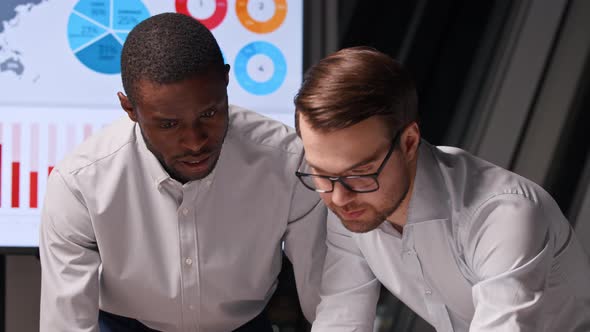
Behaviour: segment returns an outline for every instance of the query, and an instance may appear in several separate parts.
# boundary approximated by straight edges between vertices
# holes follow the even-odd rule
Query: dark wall
[[[421,132],[425,138],[435,144],[442,143],[447,130],[454,118],[460,96],[466,86],[468,75],[479,51],[484,45],[486,31],[489,36],[490,22],[497,20],[497,16],[508,16],[510,8],[510,1],[476,1],[458,0],[436,1],[358,1],[351,13],[341,12],[340,16],[344,18],[351,17],[341,29],[341,47],[368,45],[388,54],[402,62],[413,75],[417,85],[420,101]]]

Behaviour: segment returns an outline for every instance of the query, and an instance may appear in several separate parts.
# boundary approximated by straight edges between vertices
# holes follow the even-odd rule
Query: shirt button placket
[[[183,297],[186,301],[183,307],[184,314],[183,321],[183,330],[188,331],[199,331],[198,320],[198,292],[196,289],[198,285],[197,275],[198,259],[195,246],[196,242],[196,226],[194,221],[195,215],[195,211],[193,207],[195,204],[196,188],[188,186],[182,188],[183,194],[183,199],[178,211],[178,219],[180,232],[181,250],[180,254],[182,267],[181,271],[183,283]]]

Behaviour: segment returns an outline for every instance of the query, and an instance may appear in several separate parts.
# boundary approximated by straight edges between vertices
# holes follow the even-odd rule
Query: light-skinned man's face
[[[406,207],[415,167],[416,151],[419,140],[418,126],[414,123],[403,130],[389,159],[384,165],[378,178],[379,186],[378,191],[367,193],[355,193],[343,187],[341,183],[335,182],[333,192],[319,194],[325,203],[341,220],[343,225],[350,231],[360,233],[371,231],[379,226],[384,220],[393,218],[398,214],[400,206]],[[384,160],[391,146],[393,137],[384,124],[382,118],[376,116],[347,128],[327,133],[313,130],[304,117],[299,114],[299,128],[305,151],[305,158],[314,174],[334,176],[360,175],[375,173]]]
[[[123,93],[118,94],[122,106],[132,120],[138,123],[148,148],[156,157],[171,177],[182,183],[204,178],[213,170],[219,157],[228,126],[227,75],[211,71],[205,74],[171,84],[158,84],[145,80],[137,83],[137,94],[134,106]]]

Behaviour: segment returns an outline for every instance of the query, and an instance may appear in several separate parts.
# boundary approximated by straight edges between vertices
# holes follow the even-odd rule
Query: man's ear
[[[421,139],[421,135],[419,127],[416,122],[412,122],[411,124],[406,127],[400,138],[400,142],[402,153],[406,156],[406,160],[410,161],[414,161],[417,157],[417,153],[419,145]]]
[[[129,117],[132,121],[137,122],[137,115],[135,109],[133,105],[127,96],[121,92],[118,92],[117,95],[119,99],[122,109],[127,113]]]
[[[225,85],[228,86],[229,82],[229,77],[230,65],[228,64],[223,65],[225,66]]]

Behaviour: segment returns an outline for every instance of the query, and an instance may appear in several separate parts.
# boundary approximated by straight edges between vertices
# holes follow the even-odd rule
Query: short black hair
[[[135,103],[137,95],[136,85],[139,80],[145,80],[159,84],[165,84],[174,83],[206,73],[211,70],[216,70],[225,75],[225,68],[222,54],[219,46],[214,36],[204,25],[195,19],[184,14],[170,13],[163,13],[151,17],[141,22],[131,30],[124,44],[121,57],[121,72],[123,87],[131,102]]]

